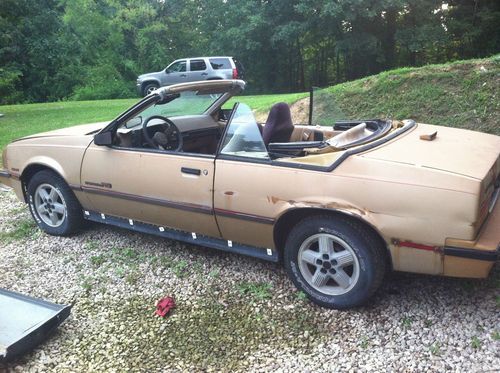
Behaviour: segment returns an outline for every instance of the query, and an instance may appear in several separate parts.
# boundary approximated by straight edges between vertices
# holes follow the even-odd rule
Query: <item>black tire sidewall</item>
[[[363,230],[361,226],[345,220],[334,220],[327,218],[311,218],[299,223],[292,231],[287,240],[284,256],[286,271],[297,288],[305,292],[312,301],[324,307],[330,308],[343,309],[358,306],[366,302],[371,296],[379,285],[379,279],[381,275],[378,271],[385,271],[384,267],[379,265],[375,257],[378,251],[373,249],[374,243],[367,231]],[[328,233],[345,241],[354,251],[359,263],[359,277],[355,286],[345,294],[337,295],[328,295],[320,292],[308,284],[300,271],[298,261],[298,254],[301,244],[309,237],[319,233]]]
[[[53,172],[44,170],[37,173],[29,180],[27,187],[27,200],[31,214],[39,227],[45,232],[51,235],[63,236],[71,234],[78,230],[82,224],[82,210],[80,205],[73,192],[72,191],[62,178]],[[57,227],[52,227],[46,224],[39,216],[34,203],[35,190],[42,184],[48,184],[57,189],[62,196],[66,205],[66,215],[62,224]]]

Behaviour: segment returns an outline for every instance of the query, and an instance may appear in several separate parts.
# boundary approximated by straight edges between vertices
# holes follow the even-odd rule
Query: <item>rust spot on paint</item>
[[[352,211],[357,213],[361,215],[366,215],[367,211],[354,206],[348,204],[344,204],[336,202],[324,203],[313,201],[298,201],[290,200],[286,201],[278,197],[272,196],[267,197],[268,202],[275,204],[279,202],[285,202],[294,207],[312,207],[330,209],[335,209],[347,211]]]
[[[269,203],[272,203],[275,204],[282,200],[281,199],[277,197],[272,196],[268,196],[267,199]]]
[[[366,215],[366,211],[357,207],[347,204],[333,202],[328,204],[327,203],[327,208],[332,208],[342,210],[349,210],[358,212],[361,215]]]
[[[234,192],[232,191],[227,191],[223,193],[226,194],[224,195],[230,196],[234,195]]]

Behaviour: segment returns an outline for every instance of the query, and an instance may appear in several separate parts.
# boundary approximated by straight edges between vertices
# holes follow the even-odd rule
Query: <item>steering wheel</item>
[[[183,139],[182,134],[178,127],[169,119],[162,116],[156,115],[148,118],[143,124],[142,129],[143,135],[148,144],[157,149],[167,150],[174,151],[180,151],[183,146]],[[157,119],[163,121],[161,125],[164,129],[158,132],[163,134],[160,136],[156,136],[156,132],[152,138],[150,135],[147,128],[149,122],[154,119]],[[161,144],[157,139],[160,138],[166,142]]]

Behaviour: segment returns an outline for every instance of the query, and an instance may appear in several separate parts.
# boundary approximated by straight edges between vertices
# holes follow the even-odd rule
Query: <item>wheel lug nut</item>
[[[316,262],[318,265],[322,265],[323,263],[324,262],[320,259],[317,259]]]
[[[326,274],[327,272],[327,270],[323,268],[321,268],[320,271],[321,273]]]
[[[328,260],[329,259],[329,255],[327,254],[323,254],[323,259]]]
[[[335,266],[336,265],[339,263],[334,259],[332,261],[331,259],[331,264]]]
[[[337,271],[333,268],[332,268],[328,271],[332,274],[335,274],[336,272]]]

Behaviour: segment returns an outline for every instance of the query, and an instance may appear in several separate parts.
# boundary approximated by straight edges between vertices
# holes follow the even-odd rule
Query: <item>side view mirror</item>
[[[165,73],[168,74],[170,74],[171,71],[167,68],[166,70],[165,68]]]
[[[94,136],[94,144],[100,146],[108,146],[112,145],[112,136],[111,132],[101,132],[103,133],[99,133]]]

